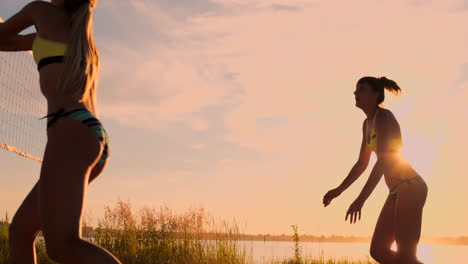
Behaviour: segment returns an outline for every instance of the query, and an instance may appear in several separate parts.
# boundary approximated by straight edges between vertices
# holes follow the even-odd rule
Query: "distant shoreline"
[[[342,236],[334,235],[328,236],[300,235],[299,238],[300,242],[319,242],[346,243],[371,243],[371,237],[351,236]],[[293,236],[284,234],[280,235],[260,234],[255,235],[243,234],[238,234],[238,240],[243,241],[254,241],[277,242],[293,242]],[[468,236],[461,236],[457,237],[421,237],[420,244],[449,245],[461,245],[468,246]],[[89,237],[93,237],[94,228],[90,227],[83,227],[83,233]],[[218,232],[218,234],[204,233],[203,239],[210,239],[213,237],[222,238]],[[0,231],[5,224],[5,221],[0,221]]]
[[[312,242],[341,243],[371,243],[371,237],[347,236],[320,236],[304,235],[300,235],[300,242]],[[457,237],[422,237],[419,244],[449,245],[461,245],[468,246],[468,236],[461,236]],[[292,237],[287,235],[241,235],[240,240],[249,241],[288,242],[293,242]]]

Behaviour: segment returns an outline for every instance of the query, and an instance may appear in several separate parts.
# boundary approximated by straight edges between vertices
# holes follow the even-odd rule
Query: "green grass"
[[[212,217],[208,217],[203,209],[193,209],[181,214],[177,214],[165,206],[157,210],[152,208],[142,208],[135,215],[129,202],[120,201],[113,207],[106,207],[104,217],[98,220],[98,227],[94,229],[88,227],[84,223],[83,234],[84,238],[104,247],[118,257],[124,264],[151,264],[155,263],[174,264],[254,264],[250,249],[241,245],[242,234],[236,224],[223,221],[215,221]],[[323,256],[315,258],[302,258],[298,232],[298,226],[292,226],[295,249],[295,254],[291,259],[279,260],[272,260],[269,264],[374,264],[375,262],[366,261],[356,262],[348,260],[326,260]],[[8,240],[7,225],[3,225],[0,231],[0,263],[8,263]],[[38,257],[38,264],[55,264],[46,256],[44,243],[37,241],[36,246]]]
[[[7,263],[8,253],[8,238],[7,225],[4,225],[0,230],[0,263]]]

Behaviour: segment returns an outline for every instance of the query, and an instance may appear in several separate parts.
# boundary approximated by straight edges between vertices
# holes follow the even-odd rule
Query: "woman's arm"
[[[360,152],[358,161],[355,164],[351,170],[348,175],[344,180],[338,187],[327,192],[323,198],[323,202],[324,206],[328,206],[333,199],[337,197],[345,190],[354,182],[359,178],[366,169],[368,165],[371,153],[371,151],[366,142],[366,123],[364,120],[363,127],[363,134]]]
[[[6,21],[0,24],[0,40],[10,39],[18,35],[22,31],[27,28],[33,25],[35,20],[34,16],[44,4],[46,2],[40,1],[35,1],[28,4],[20,11],[14,15]]]
[[[32,46],[35,38],[36,37],[36,33],[31,33],[33,34],[23,35],[16,35],[16,36],[4,39],[0,39],[0,51],[27,51],[32,50]]]
[[[384,169],[384,162],[382,159],[378,159],[374,166],[370,175],[360,194],[359,195],[356,200],[360,200],[363,204],[368,198],[375,188],[381,179],[383,175]]]
[[[364,201],[368,198],[382,177],[384,172],[384,169],[388,163],[392,161],[391,157],[400,149],[395,143],[401,135],[398,123],[392,114],[387,110],[383,111],[379,111],[376,120],[375,128],[377,136],[377,161],[362,191],[357,199]]]
[[[341,192],[342,192],[348,188],[353,183],[359,178],[366,169],[369,163],[370,158],[371,154],[371,149],[367,146],[366,139],[366,123],[364,120],[362,131],[363,134],[359,157],[358,161],[355,164],[352,168],[348,175],[341,184],[336,188]]]
[[[384,169],[388,163],[392,161],[391,157],[397,153],[401,147],[401,134],[399,125],[394,116],[389,111],[385,110],[386,111],[379,111],[379,114],[376,118],[376,122],[375,126],[377,137],[378,146],[377,147],[377,161],[363,189],[357,199],[362,201],[366,201],[382,177],[384,172]]]
[[[380,159],[378,159],[366,183],[357,199],[351,204],[346,214],[345,221],[350,217],[350,223],[355,223],[359,219],[360,221],[361,215],[361,210],[364,203],[373,191],[378,183],[382,177],[384,170],[383,171],[384,161]]]
[[[400,129],[398,123],[391,113],[386,111],[381,111],[377,117],[375,126],[377,137],[378,146],[377,147],[377,160],[369,177],[361,192],[354,202],[351,205],[347,212],[345,220],[350,216],[350,222],[353,223],[361,216],[361,209],[363,205],[375,188],[381,179],[384,173],[384,168],[393,160],[389,158],[395,154],[400,148],[394,144],[401,136]]]

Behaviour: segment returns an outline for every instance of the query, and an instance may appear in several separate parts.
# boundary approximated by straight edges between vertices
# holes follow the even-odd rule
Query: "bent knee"
[[[13,223],[9,225],[8,230],[9,237],[10,239],[18,236],[19,235],[20,235],[19,229],[15,226],[17,225]]]
[[[17,226],[11,225],[10,225],[8,229],[8,243],[9,241],[10,245],[16,243],[16,242],[21,240],[21,233],[20,233],[18,228],[15,227]]]
[[[19,226],[16,222],[12,222],[8,228],[9,239],[10,243],[15,242],[25,241],[26,242],[30,242],[34,241],[39,231],[39,230],[36,231],[32,231],[28,232],[24,227]]]
[[[371,250],[370,253],[371,257],[376,261],[380,263],[384,258],[385,255],[383,251],[377,250]]]
[[[56,237],[44,236],[45,240],[47,255],[53,260],[60,263],[66,263],[72,252],[71,251],[79,244],[81,239],[77,236],[61,237]]]
[[[391,255],[391,249],[389,248],[384,247],[375,245],[371,245],[370,252],[371,257],[375,260],[379,262],[386,259],[388,255]]]

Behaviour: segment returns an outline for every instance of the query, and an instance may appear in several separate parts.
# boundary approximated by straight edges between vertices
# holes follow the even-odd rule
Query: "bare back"
[[[386,134],[379,143],[384,146],[377,153],[378,158],[381,158],[386,160],[385,164],[387,164],[384,169],[384,175],[386,183],[390,188],[398,183],[403,179],[408,178],[417,174],[416,172],[406,160],[401,156],[402,140],[401,128],[396,118],[390,110],[382,108],[377,117],[377,123],[381,123],[376,127],[379,128],[378,134]],[[390,142],[398,142],[399,144],[395,145]],[[396,151],[395,152],[395,148],[400,150]]]
[[[67,44],[69,43],[70,36],[69,15],[64,8],[47,2],[42,2],[35,10],[34,17],[34,21],[38,36],[44,39]],[[87,107],[87,103],[80,103],[73,100],[68,96],[57,91],[56,87],[64,70],[65,63],[56,63],[48,65],[39,71],[40,77],[40,84],[41,90],[48,102],[48,113],[53,112],[60,108],[78,108],[85,107],[89,109],[91,107]]]

